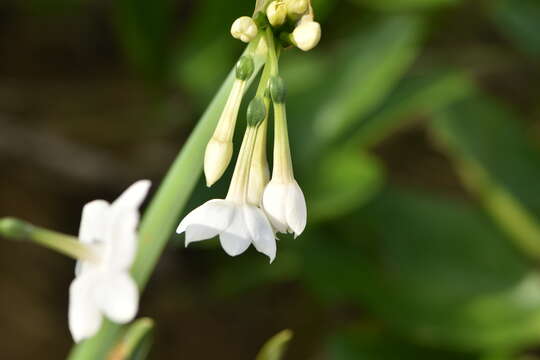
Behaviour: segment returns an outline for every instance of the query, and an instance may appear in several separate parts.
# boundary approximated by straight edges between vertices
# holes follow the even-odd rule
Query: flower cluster
[[[278,59],[282,49],[293,46],[305,51],[312,49],[319,42],[321,33],[320,25],[314,21],[313,9],[309,0],[282,0],[263,3],[253,17],[244,16],[237,19],[230,28],[233,37],[252,44],[236,64],[236,76],[228,98],[213,134],[206,148],[204,160],[204,171],[207,185],[211,186],[221,178],[228,166],[233,154],[233,139],[240,106],[248,85],[257,72],[253,57],[255,49],[265,49],[266,61],[255,97],[250,102],[247,111],[247,125],[226,199],[213,199],[193,210],[178,224],[177,233],[185,233],[187,244],[219,236],[220,243],[228,255],[235,256],[241,254],[252,244],[260,252],[268,256],[272,262],[276,255],[276,233],[294,233],[295,237],[301,234],[306,226],[307,210],[303,193],[295,179],[290,151],[285,102],[286,91],[283,79],[279,76]],[[274,126],[273,162],[271,178],[266,153],[270,105],[273,105]]]

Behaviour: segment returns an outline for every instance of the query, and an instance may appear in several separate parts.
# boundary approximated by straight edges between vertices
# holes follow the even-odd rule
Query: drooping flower
[[[295,237],[301,234],[305,228],[307,217],[307,209],[303,193],[294,177],[289,142],[285,106],[285,90],[283,82],[279,76],[271,78],[270,89],[274,105],[275,128],[274,135],[274,156],[272,177],[264,191],[262,204],[263,208],[274,228],[279,232],[284,233],[291,232],[295,234]]]
[[[226,198],[210,200],[192,211],[181,221],[177,229],[177,233],[186,233],[186,247],[190,243],[209,239],[219,235],[219,240],[225,252],[231,256],[236,256],[242,253],[252,244],[260,252],[268,256],[272,262],[276,255],[276,244],[273,230],[263,211],[255,205],[248,202],[248,185],[251,164],[258,126],[265,116],[265,110],[261,100],[256,98],[250,104],[248,111],[248,126],[241,147],[232,180]]]
[[[145,197],[150,187],[150,181],[142,180],[133,184],[116,200],[111,204],[103,200],[95,200],[85,205],[83,209],[79,233],[79,240],[93,250],[95,261],[79,261],[76,268],[76,276],[70,287],[69,312],[68,317],[70,330],[75,341],[77,342],[95,335],[101,326],[103,315],[115,323],[127,323],[135,317],[138,309],[139,291],[129,272],[137,251],[137,228],[139,220],[139,214],[138,209]]]
[[[206,147],[204,162],[204,170],[207,186],[211,186],[218,180],[219,180],[229,165],[232,156],[233,146],[232,142],[238,114],[247,83],[254,70],[254,65],[252,57],[246,55],[241,57],[236,66],[236,79],[234,82],[224,109],[219,119],[215,130]]]

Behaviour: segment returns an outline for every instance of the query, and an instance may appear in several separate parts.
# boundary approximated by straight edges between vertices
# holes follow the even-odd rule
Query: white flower
[[[287,5],[282,1],[272,1],[268,6],[266,11],[268,20],[273,27],[281,26],[285,22],[287,15]]]
[[[309,1],[307,0],[288,0],[287,4],[288,14],[293,18],[297,17],[303,14],[308,10],[309,6]]]
[[[296,237],[302,233],[306,226],[307,210],[304,195],[294,177],[291,155],[288,136],[286,113],[284,100],[285,88],[281,77],[273,77],[270,81],[270,90],[274,105],[274,145],[272,177],[264,191],[262,205],[265,212],[276,230],[282,233],[293,232]]]
[[[294,44],[299,48],[304,51],[308,51],[315,47],[319,43],[321,36],[321,28],[319,23],[308,19],[310,18],[307,14],[308,20],[301,20],[298,25],[294,30],[292,34],[292,39]]]
[[[273,178],[268,184],[265,189],[263,197],[263,207],[271,223],[278,232],[285,233],[294,233],[295,237],[301,234],[306,227],[307,211],[305,199],[302,191],[295,180],[285,183],[283,183]]]
[[[177,229],[176,233],[186,232],[186,247],[189,243],[212,238],[218,235],[221,244],[226,253],[233,257],[243,253],[252,243],[258,251],[267,255],[271,263],[276,257],[276,244],[273,230],[263,211],[256,206],[248,202],[247,195],[247,190],[250,168],[257,130],[255,126],[248,126],[242,145],[226,199],[215,199],[209,201],[190,212],[180,223]]]
[[[235,38],[247,43],[254,39],[257,35],[258,31],[257,25],[251,17],[246,16],[242,16],[234,21],[231,27],[231,35]]]
[[[137,286],[130,274],[129,270],[135,258],[137,247],[137,228],[139,220],[138,209],[145,197],[150,187],[150,181],[144,180],[137,182],[131,186],[115,201],[111,204],[103,200],[95,200],[85,205],[83,209],[79,233],[79,240],[94,250],[97,260],[92,262],[88,261],[79,261],[76,270],[76,276],[70,287],[69,312],[69,327],[75,342],[91,337],[96,334],[100,327],[104,316],[117,323],[126,323],[132,320],[136,314],[138,307],[139,294]]]

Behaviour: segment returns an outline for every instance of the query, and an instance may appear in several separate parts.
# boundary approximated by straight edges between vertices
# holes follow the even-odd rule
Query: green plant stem
[[[93,261],[97,261],[97,257],[91,248],[82,243],[75,237],[52,231],[39,227],[33,225],[21,220],[13,218],[2,218],[0,221],[0,234],[13,240],[30,241],[72,258],[78,260]]]
[[[183,210],[202,172],[205,147],[212,134],[230,91],[235,75],[235,70],[233,69],[201,118],[173,164],[143,217],[140,229],[140,238],[138,255],[132,268],[132,274],[140,289],[143,290],[163,250],[180,219],[180,214]],[[92,338],[75,346],[72,350],[68,359],[73,360],[88,360],[105,359],[123,331],[121,326],[106,321],[98,334]],[[255,71],[247,83],[250,84],[264,63],[267,54],[257,52],[258,38],[250,43],[244,54],[251,53],[255,63]]]

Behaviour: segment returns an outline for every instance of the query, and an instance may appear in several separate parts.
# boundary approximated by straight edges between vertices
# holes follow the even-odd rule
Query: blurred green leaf
[[[348,220],[323,233],[321,229],[305,252],[305,278],[312,289],[329,301],[353,301],[363,305],[395,331],[422,343],[469,351],[474,350],[505,349],[540,342],[540,282],[537,275],[527,276],[529,269],[528,263],[514,251],[508,240],[482,213],[462,203],[436,197],[390,190],[381,195],[369,206],[358,212]],[[355,233],[348,234],[346,229],[357,229]]]
[[[462,0],[349,0],[354,3],[359,4],[373,8],[379,10],[387,11],[406,10],[412,10],[424,8],[433,8],[443,6],[453,5],[457,4]]]
[[[125,360],[145,360],[150,352],[153,341],[154,325],[153,319],[145,318],[141,318],[130,325],[121,341],[114,349],[110,359]]]
[[[310,195],[308,199],[311,222],[337,217],[351,211],[370,200],[383,185],[383,173],[382,168],[377,159],[354,148],[342,146],[323,154],[305,183],[306,187],[305,192]]]
[[[422,117],[431,115],[435,111],[440,109],[470,94],[473,90],[471,82],[463,72],[439,70],[412,76],[405,78],[376,111],[364,121],[360,123],[350,140],[354,144],[359,144],[366,147],[376,145],[392,134]]]
[[[532,146],[524,130],[512,114],[496,103],[480,96],[476,96],[456,103],[437,114],[433,127],[435,137],[454,162],[459,173],[470,190],[478,196],[492,215],[529,255],[540,257],[540,183],[530,179],[540,179],[540,152]]]
[[[328,358],[334,360],[431,360],[435,359],[440,360],[457,360],[474,359],[471,355],[462,354],[442,351],[437,349],[425,348],[403,341],[383,332],[360,328],[340,332],[331,337],[327,346],[327,350]]]
[[[134,67],[141,72],[150,80],[161,80],[168,73],[174,16],[174,0],[155,0],[150,2],[142,0],[119,0],[114,2],[115,12],[115,20],[120,39],[128,57]]]
[[[494,0],[487,3],[490,8],[492,18],[503,34],[516,43],[519,48],[533,55],[540,56],[540,33],[539,29],[540,19],[540,2],[536,0]]]
[[[263,347],[257,356],[255,360],[281,360],[286,349],[287,344],[292,338],[293,334],[291,330],[284,330],[272,337]]]
[[[408,68],[417,55],[419,42],[422,31],[422,22],[419,18],[402,16],[386,18],[369,29],[352,38],[348,39],[343,47],[344,53],[338,56],[346,60],[342,63],[333,65],[336,71],[328,81],[325,87],[325,99],[315,117],[313,125],[316,137],[325,142],[335,139],[349,129],[354,122],[360,120],[379,105],[393,88]]]

